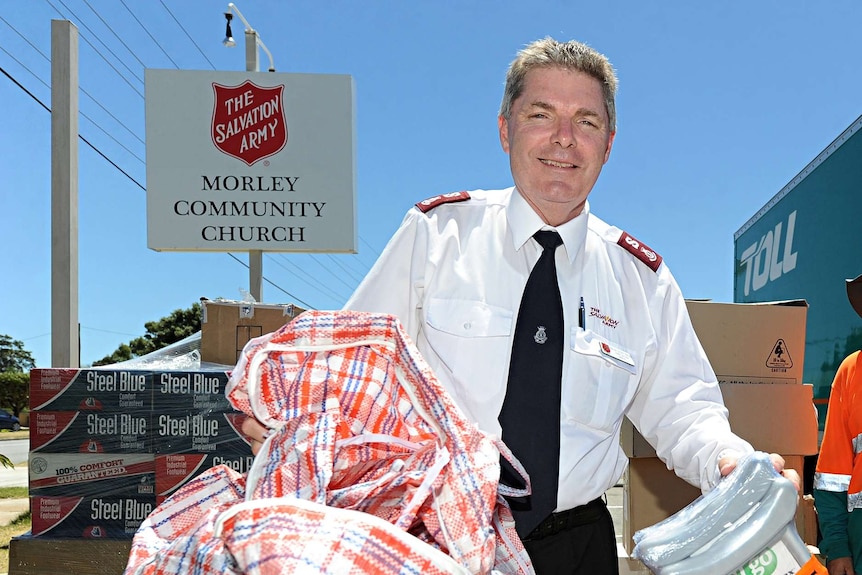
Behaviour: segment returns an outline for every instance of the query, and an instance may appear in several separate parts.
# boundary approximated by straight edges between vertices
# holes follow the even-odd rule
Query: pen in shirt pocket
[[[581,296],[580,301],[578,316],[578,323],[581,330],[585,330],[585,309],[584,298]]]

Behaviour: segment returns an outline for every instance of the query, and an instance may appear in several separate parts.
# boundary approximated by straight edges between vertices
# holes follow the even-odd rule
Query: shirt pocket
[[[425,335],[434,352],[457,381],[470,391],[462,395],[461,399],[479,405],[502,402],[508,368],[507,364],[509,340],[513,325],[513,311],[479,301],[433,298],[427,303],[425,316],[426,326]]]
[[[572,384],[564,387],[563,409],[565,418],[589,427],[611,433],[633,396],[639,372],[639,359],[633,351],[590,330],[576,328],[571,331],[569,374],[566,379]]]

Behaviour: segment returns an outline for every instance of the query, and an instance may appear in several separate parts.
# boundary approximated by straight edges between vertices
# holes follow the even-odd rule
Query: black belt
[[[604,500],[600,497],[586,504],[565,511],[553,513],[549,516],[522,540],[525,541],[533,541],[544,538],[575,527],[592,523],[598,520],[604,515],[606,507]]]

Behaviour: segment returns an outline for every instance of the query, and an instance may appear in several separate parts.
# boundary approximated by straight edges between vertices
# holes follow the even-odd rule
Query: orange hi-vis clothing
[[[426,575],[533,574],[532,564],[517,534],[505,496],[526,494],[499,484],[501,454],[524,476],[524,470],[502,442],[470,423],[453,403],[394,316],[367,312],[305,312],[279,330],[248,342],[225,391],[233,406],[260,421],[271,430],[246,476],[224,465],[215,466],[187,483],[148,516],[135,535],[125,575],[184,574],[266,575],[279,573],[395,575],[408,572]]]
[[[822,536],[820,547],[822,553],[829,559],[852,556],[856,566],[862,566],[862,356],[858,351],[845,358],[837,370],[831,389],[824,431],[814,477],[814,494]]]
[[[847,507],[849,511],[855,508],[862,508],[862,359],[859,350],[846,358],[837,371],[831,389],[824,432],[815,473],[815,488],[834,492],[842,491],[847,493]]]

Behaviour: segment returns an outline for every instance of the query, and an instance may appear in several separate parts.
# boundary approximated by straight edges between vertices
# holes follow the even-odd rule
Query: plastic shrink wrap
[[[656,575],[776,575],[795,574],[802,575],[827,574],[826,570],[801,539],[795,525],[795,514],[799,497],[795,485],[776,471],[769,456],[761,451],[740,460],[736,468],[713,489],[667,519],[635,533],[632,556],[640,560]]]

